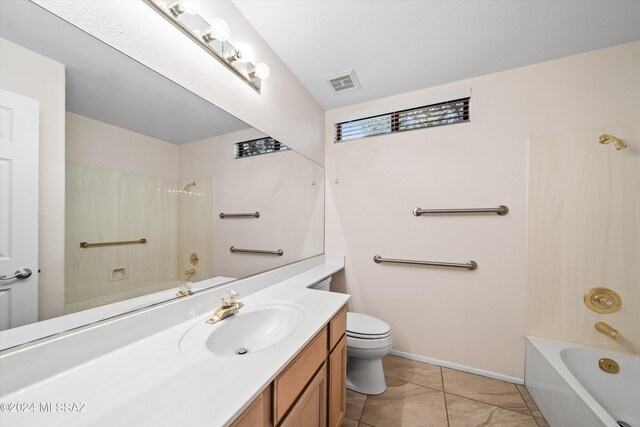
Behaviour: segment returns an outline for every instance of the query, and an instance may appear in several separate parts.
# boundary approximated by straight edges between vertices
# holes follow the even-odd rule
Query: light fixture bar
[[[245,72],[238,68],[238,61],[231,61],[226,58],[226,54],[234,51],[237,49],[227,41],[220,43],[221,49],[216,48],[210,44],[212,40],[205,41],[198,30],[193,30],[179,19],[188,13],[183,11],[176,16],[175,8],[179,6],[179,2],[170,2],[159,0],[145,0],[152,8],[199,45],[207,52],[259,93],[261,92],[262,79],[256,73],[250,72]],[[255,68],[253,64],[247,63],[245,66],[250,70]]]

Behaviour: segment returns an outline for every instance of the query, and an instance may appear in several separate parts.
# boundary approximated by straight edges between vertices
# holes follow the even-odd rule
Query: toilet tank
[[[331,276],[318,282],[310,286],[309,287],[309,288],[319,290],[326,291],[330,291]]]

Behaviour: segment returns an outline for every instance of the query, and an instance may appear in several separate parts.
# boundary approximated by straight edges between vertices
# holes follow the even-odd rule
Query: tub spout
[[[595,324],[595,329],[603,333],[609,337],[614,340],[620,337],[620,333],[615,329],[606,323],[604,322],[598,322],[596,323]]]

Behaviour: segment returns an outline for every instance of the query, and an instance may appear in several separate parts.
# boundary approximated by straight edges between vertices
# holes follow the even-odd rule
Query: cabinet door
[[[328,384],[329,390],[328,395],[328,413],[329,427],[340,427],[344,418],[346,410],[346,363],[347,359],[346,336],[343,336],[329,356],[328,378],[329,382]]]
[[[327,328],[324,328],[296,357],[274,381],[274,411],[275,423],[279,424],[282,419],[303,391],[305,387],[311,380],[321,365],[325,363],[327,356]]]
[[[323,364],[291,410],[289,414],[283,421],[280,427],[326,427],[327,401],[326,397],[327,391],[326,364]]]
[[[271,385],[269,385],[265,391],[255,399],[249,406],[231,425],[231,427],[269,427],[273,426],[271,414]]]

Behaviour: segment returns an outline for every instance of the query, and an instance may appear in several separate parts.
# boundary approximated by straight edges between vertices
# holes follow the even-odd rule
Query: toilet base
[[[353,357],[348,357],[347,364],[347,368],[346,387],[351,390],[368,395],[375,395],[383,393],[386,389],[386,385],[381,357],[370,359],[365,359]]]

